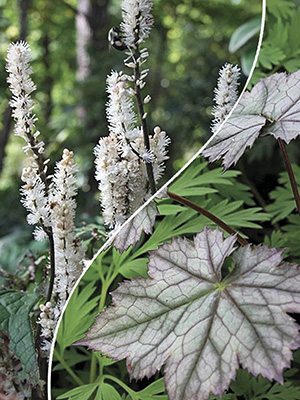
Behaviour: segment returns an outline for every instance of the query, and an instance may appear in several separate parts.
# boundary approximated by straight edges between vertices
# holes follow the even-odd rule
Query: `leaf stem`
[[[286,168],[289,178],[292,190],[296,205],[298,213],[300,214],[300,196],[297,183],[289,157],[286,147],[286,146],[285,142],[281,139],[279,138],[277,139]]]
[[[113,277],[108,277],[107,281],[106,279],[101,279],[102,285],[101,289],[100,300],[98,308],[99,313],[104,309],[106,301],[107,295],[108,290],[111,284],[115,277],[115,275],[111,276]],[[91,383],[95,382],[97,373],[97,358],[95,353],[93,351],[92,355],[90,368],[89,381]]]
[[[247,245],[248,243],[249,242],[240,235],[234,229],[229,226],[223,221],[209,211],[194,203],[188,199],[179,195],[176,194],[168,191],[168,196],[177,202],[186,206],[193,209],[199,213],[203,215],[219,226],[222,229],[231,235],[236,235],[237,237],[238,242],[243,246]]]
[[[50,278],[48,290],[45,303],[49,302],[51,299],[54,286],[55,274],[55,251],[54,240],[52,230],[51,228],[46,230],[48,236],[49,244],[50,268]],[[42,330],[41,324],[38,323],[36,333],[36,346],[38,354],[38,358],[39,370],[41,380],[46,381],[47,379],[47,360],[42,353],[41,346],[42,339],[41,341],[41,328]],[[47,397],[46,392],[46,384],[45,387],[45,398]]]
[[[90,383],[94,383],[96,378],[97,372],[97,359],[95,354],[93,352],[92,354],[90,367],[89,380]]]
[[[78,377],[61,356],[57,350],[56,348],[54,351],[54,355],[56,358],[64,368],[66,372],[70,375],[75,383],[79,385],[84,385],[84,382]]]

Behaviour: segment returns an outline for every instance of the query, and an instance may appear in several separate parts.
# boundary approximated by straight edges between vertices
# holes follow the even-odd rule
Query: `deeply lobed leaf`
[[[118,250],[122,251],[126,250],[129,246],[134,245],[139,241],[143,233],[149,234],[152,233],[153,228],[157,214],[157,209],[155,204],[151,203],[145,207],[130,221],[123,227],[117,235],[114,241],[114,245]]]
[[[244,153],[247,147],[251,147],[260,134],[268,134],[281,139],[288,143],[299,135],[300,129],[300,71],[291,74],[277,73],[258,82],[250,92],[245,92],[239,102],[233,113],[217,133],[213,137],[206,149],[203,151],[203,155],[207,157],[212,161],[222,158],[224,167],[227,168],[236,163]]]
[[[113,304],[100,315],[84,340],[78,342],[118,360],[127,358],[127,367],[133,378],[150,377],[165,364],[166,385],[170,400],[206,400],[210,393],[218,396],[226,390],[240,365],[255,375],[259,374],[271,380],[282,382],[282,370],[289,366],[292,355],[291,350],[300,346],[299,328],[287,312],[300,312],[300,284],[299,267],[282,262],[282,252],[262,246],[247,246],[235,250],[236,237],[224,238],[219,230],[205,229],[192,240],[178,238],[151,253],[149,264],[149,279],[139,279],[123,283],[113,294]],[[226,274],[226,258],[231,255],[234,267],[233,272]]]

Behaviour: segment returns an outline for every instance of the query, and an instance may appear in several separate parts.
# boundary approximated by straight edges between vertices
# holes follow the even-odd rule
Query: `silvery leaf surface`
[[[280,138],[287,143],[296,138],[300,133],[300,71],[296,72],[291,74],[279,73],[271,76],[263,81],[266,87],[267,95],[265,106],[262,111],[262,113],[271,123],[267,125],[264,132],[273,135],[276,139]]]
[[[260,134],[269,134],[281,139],[288,143],[299,135],[300,129],[300,71],[291,74],[277,73],[269,77],[262,80],[255,85],[250,92],[245,92],[241,98],[234,111],[217,134],[216,133],[202,154],[212,162],[222,158],[224,167],[227,169],[238,161],[245,151],[247,147],[251,147]]]
[[[236,237],[232,236],[225,239],[219,230],[205,229],[192,240],[179,238],[151,253],[149,264],[149,278],[124,282],[112,294],[113,304],[99,315],[94,325],[79,344],[87,346],[117,360],[127,359],[127,368],[134,379],[149,377],[164,366],[166,386],[170,400],[207,400],[210,394],[220,395],[227,389],[240,365],[253,374],[283,382],[282,370],[289,366],[293,350],[300,346],[299,327],[287,313],[300,312],[300,282],[299,267],[282,262],[281,251],[263,246],[247,246],[235,249]],[[225,274],[224,262],[229,256],[234,266],[233,272]]]
[[[227,122],[223,126],[220,132],[215,135],[207,147],[202,153],[204,156],[209,158],[210,162],[223,158],[223,167],[226,169],[235,164],[243,154],[247,147],[251,147],[259,135],[261,129],[265,123],[265,118],[257,115],[239,115],[233,114]]]
[[[139,241],[143,233],[148,234],[152,233],[153,228],[158,211],[154,203],[151,203],[145,207],[130,221],[121,229],[114,240],[114,245],[118,250],[122,251],[126,250],[129,246],[134,245]]]

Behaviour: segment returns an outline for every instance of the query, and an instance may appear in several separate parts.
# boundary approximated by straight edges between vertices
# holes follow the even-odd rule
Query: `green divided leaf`
[[[109,384],[104,382],[100,383],[96,383],[84,385],[80,386],[65,393],[57,397],[57,400],[69,399],[70,400],[91,400],[89,399],[98,400],[121,400],[121,396],[115,388]]]
[[[112,386],[106,383],[102,383],[100,387],[98,389],[97,394],[95,398],[95,400],[121,400],[121,397],[117,390]]]
[[[86,384],[88,385],[83,385],[77,388],[71,390],[57,397],[57,400],[65,399],[76,400],[89,400],[92,395],[96,390],[98,386],[98,384]]]
[[[265,43],[262,47],[259,56],[259,64],[263,67],[267,69],[272,69],[274,65],[280,65],[283,60],[285,59],[285,55],[283,51],[278,47],[277,48],[273,46],[273,45],[269,43]]]
[[[270,194],[270,198],[274,202],[267,206],[267,210],[270,214],[272,218],[273,224],[286,218],[291,214],[292,214],[296,207],[295,201],[291,189],[290,183],[287,172],[284,171],[280,174],[278,182],[279,184]],[[297,182],[300,182],[300,167],[294,163],[292,166],[295,176]]]
[[[281,236],[284,236],[285,242],[285,246],[289,248],[289,253],[293,256],[298,260],[300,259],[299,233],[300,231],[300,216],[298,215],[291,215],[288,219],[288,224],[283,227],[284,234]]]
[[[158,395],[164,393],[165,390],[165,386],[163,378],[157,380],[148,386],[144,389],[138,392],[139,393],[137,394],[143,398],[147,396],[150,397],[148,396]]]
[[[69,367],[73,367],[77,364],[91,360],[90,359],[90,355],[84,354],[79,353],[74,347],[70,347],[66,349],[65,350],[63,357],[64,361]],[[57,363],[52,369],[54,371],[64,370],[66,368],[61,363]]]
[[[65,348],[81,338],[94,321],[95,311],[98,301],[98,297],[92,297],[95,291],[94,282],[91,282],[81,290],[77,287],[71,297],[58,330],[57,341],[61,354],[64,352]]]
[[[290,382],[286,382],[282,385],[278,384],[273,384],[266,379],[260,376],[258,377],[253,377],[247,372],[243,370],[239,370],[235,381],[231,383],[230,388],[236,396],[243,396],[243,398],[257,400],[298,400],[300,397],[300,387],[294,385]]]
[[[295,7],[295,2],[291,0],[268,0],[267,3],[267,11],[275,17],[279,19],[282,18],[287,18],[292,15],[293,11]]]
[[[197,159],[182,173],[170,187],[170,191],[183,196],[202,196],[214,193],[218,191],[215,187],[216,185],[221,186],[233,186],[235,181],[231,178],[235,178],[241,173],[237,171],[226,171],[224,174],[221,168],[216,168],[210,171],[207,167],[208,163]]]
[[[152,235],[144,245],[137,251],[140,253],[156,249],[161,244],[175,236],[198,233],[201,230],[206,226],[215,226],[212,222],[205,217],[192,210],[182,207],[181,211],[176,215],[171,215],[170,211],[173,205],[169,204],[169,209],[170,215],[164,218],[156,227]],[[269,215],[265,213],[258,207],[254,207],[247,209],[243,209],[243,200],[237,201],[220,200],[216,202],[204,200],[203,202],[199,201],[195,202],[208,210],[221,219],[230,226],[240,229],[243,228],[260,228],[260,223],[267,221],[270,219]],[[176,211],[178,205],[174,205]]]

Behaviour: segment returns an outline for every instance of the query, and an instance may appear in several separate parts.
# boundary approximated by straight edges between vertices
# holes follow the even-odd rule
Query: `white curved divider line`
[[[185,171],[209,144],[215,135],[217,135],[234,111],[240,99],[244,93],[251,79],[257,63],[263,39],[264,33],[266,14],[266,0],[262,0],[262,6],[261,25],[258,43],[252,67],[249,76],[241,93],[236,103],[231,111],[223,122],[211,137],[194,155],[180,170],[153,195],[137,210],[130,216],[126,222],[117,229],[115,231],[98,251],[94,256],[92,260],[85,261],[85,267],[73,288],[63,308],[55,329],[53,339],[50,350],[48,366],[47,393],[48,400],[51,400],[51,380],[53,357],[54,350],[59,326],[69,301],[80,281],[88,269],[101,252],[111,245],[118,234],[135,216],[169,186],[174,182],[181,173]]]

